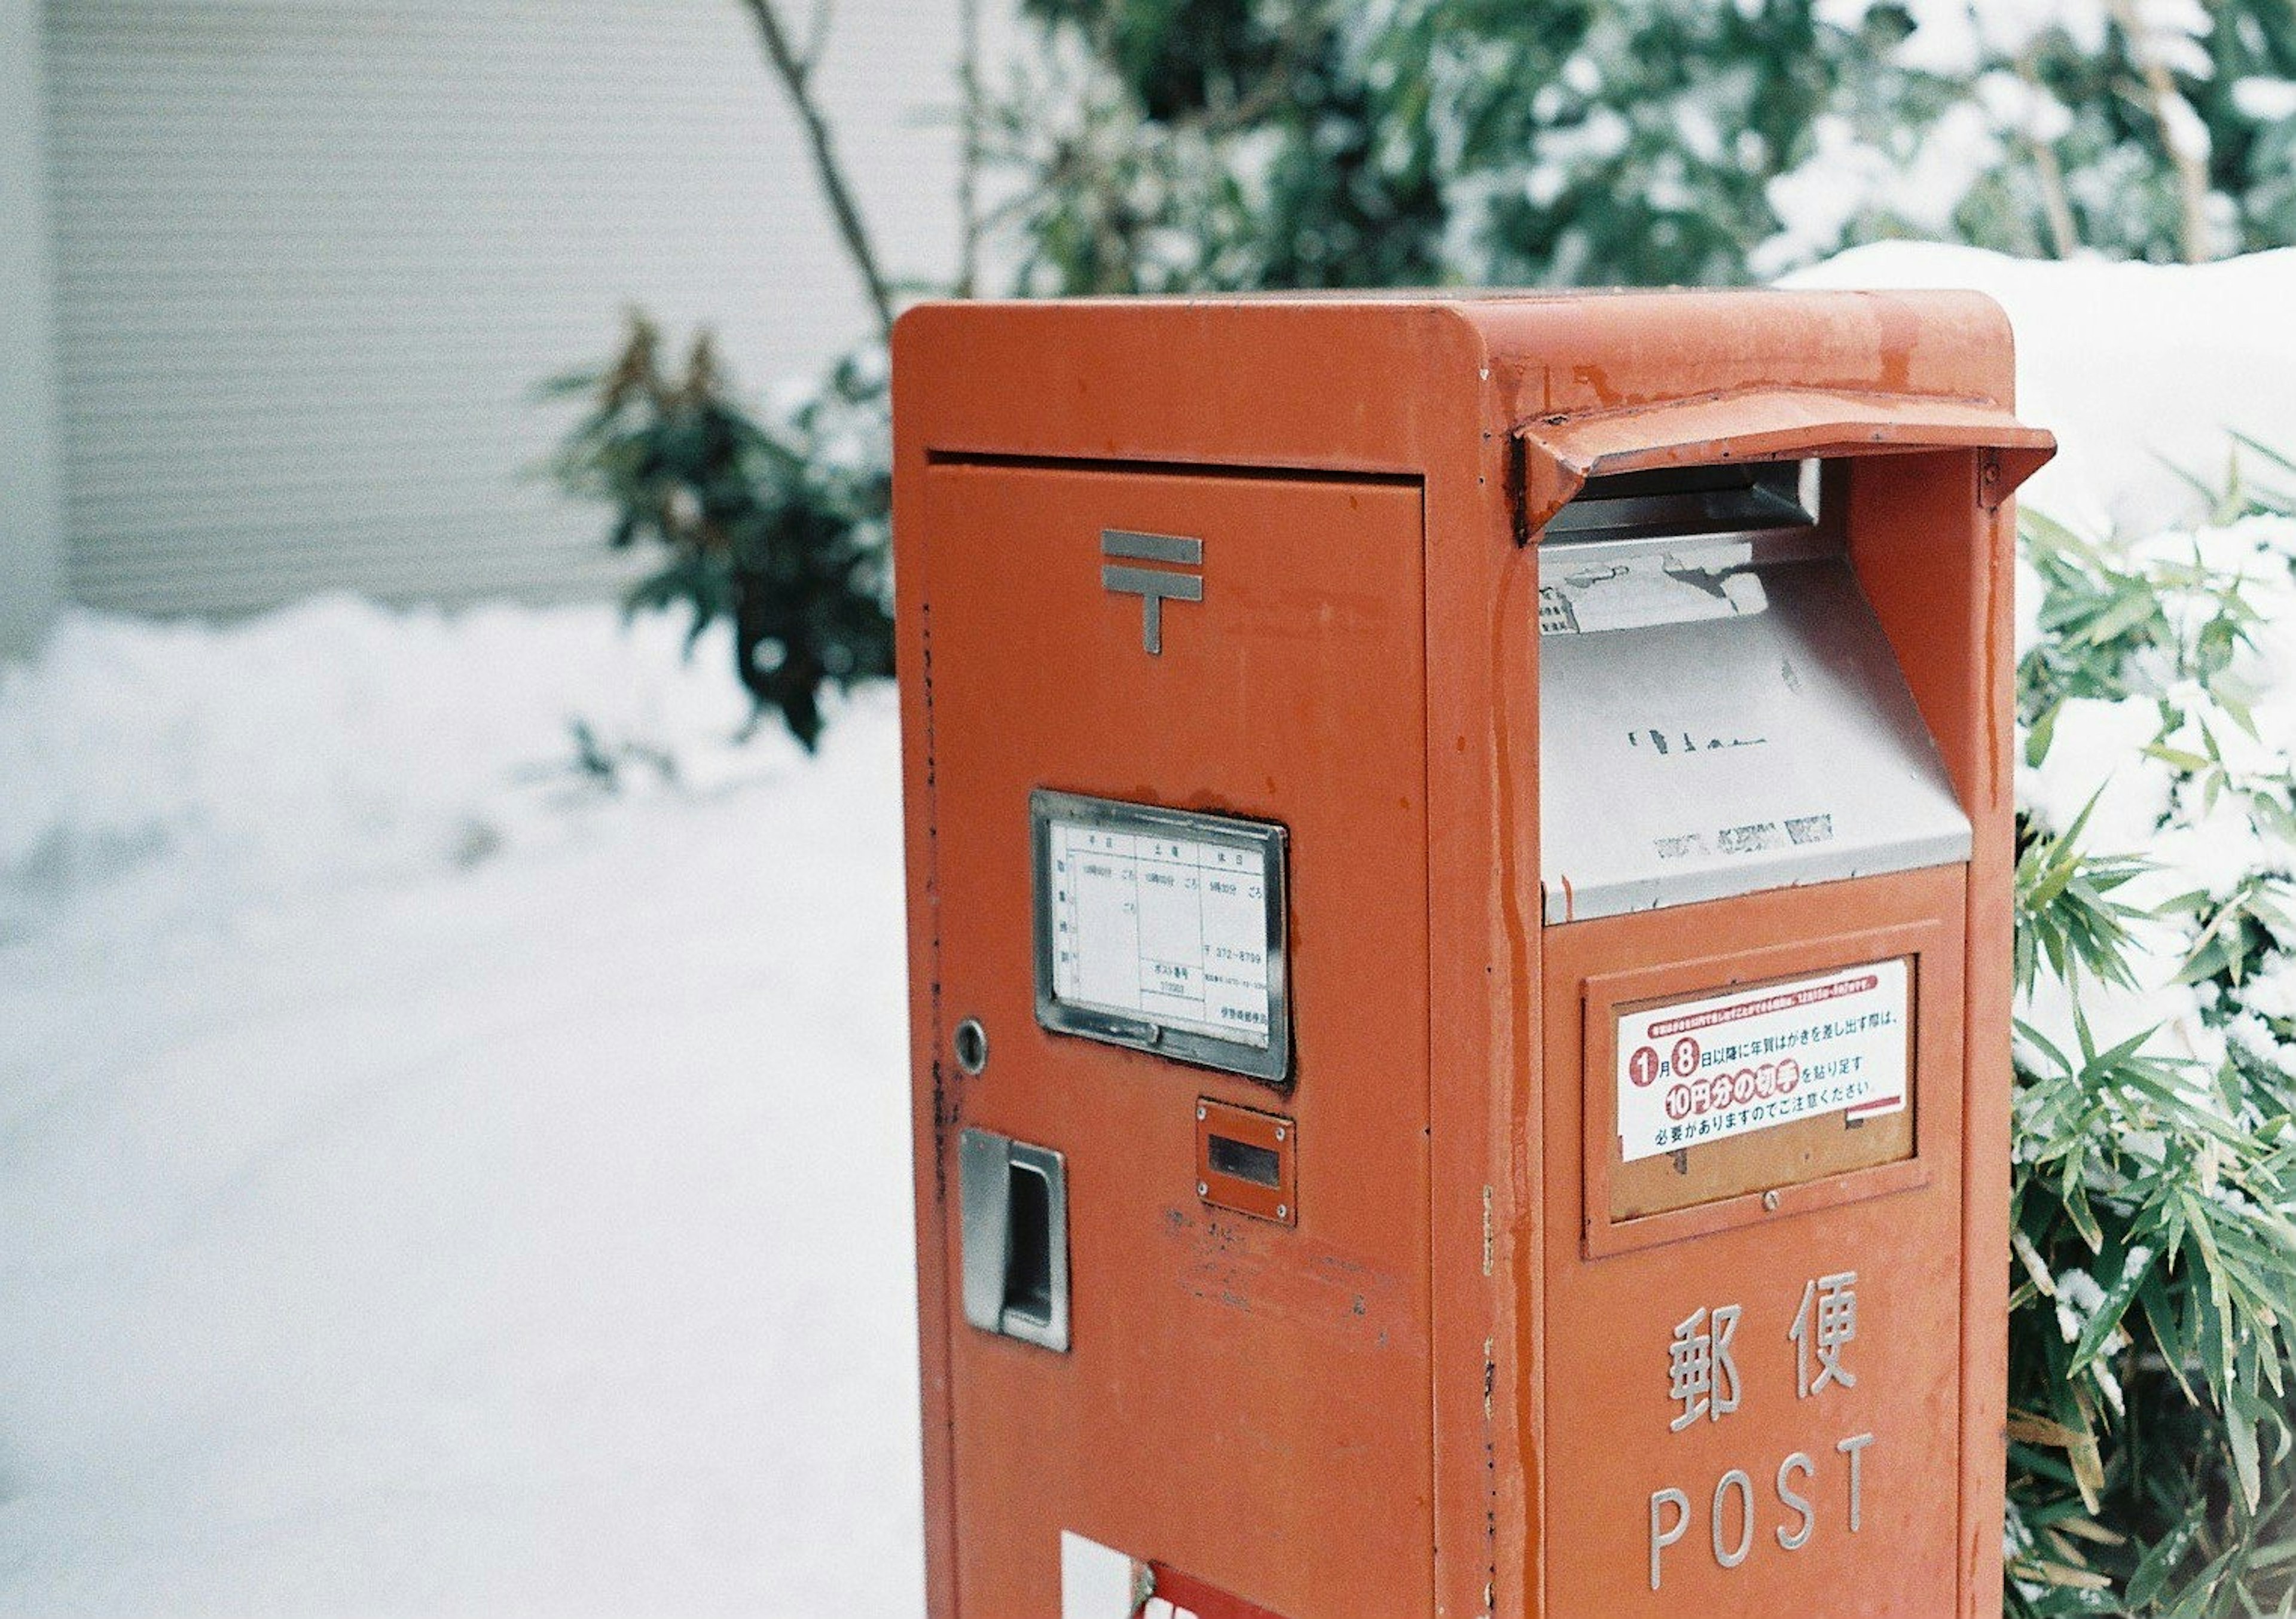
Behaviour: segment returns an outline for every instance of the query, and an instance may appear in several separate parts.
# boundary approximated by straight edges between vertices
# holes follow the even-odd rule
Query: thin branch
[[[2041,189],[2043,207],[2056,258],[2072,258],[2080,249],[2078,229],[2069,200],[2062,166],[2053,143],[2038,135],[2029,111],[2024,133]],[[2019,54],[2015,69],[2036,105],[2046,96],[2030,51]]]
[[[2179,251],[2185,263],[2201,263],[2210,259],[2211,233],[2207,217],[2208,177],[2202,156],[2189,150],[2181,137],[2176,109],[2182,106],[2186,119],[2197,118],[2180,94],[2164,61],[2153,48],[2152,38],[2134,0],[2108,0],[2109,8],[2128,41],[2130,54],[2144,79],[2152,110],[2177,176],[2180,205]]]
[[[957,195],[960,221],[960,259],[955,288],[956,296],[968,298],[975,295],[980,244],[985,224],[980,211],[979,177],[983,160],[982,110],[980,83],[979,0],[958,0],[960,49],[957,78],[961,100],[961,143]]]
[[[796,51],[771,0],[742,0],[758,24],[769,61],[787,93],[808,141],[817,178],[844,246],[861,281],[882,335],[889,342],[894,316],[893,300],[849,183],[835,155],[831,130],[810,86],[812,60]]]
[[[1104,129],[1087,101],[1078,141],[1082,168],[1089,175],[1095,206],[1091,225],[1095,245],[1091,284],[1084,290],[1094,296],[1138,290],[1137,256],[1131,250],[1134,238],[1119,159],[1109,158],[1099,146]],[[1136,98],[1117,67],[1116,36],[1121,8],[1112,0],[1104,0],[1093,19],[1089,70],[1103,74],[1126,110],[1123,138],[1144,136],[1147,125],[1146,110],[1135,105]]]
[[[2041,190],[2044,212],[2050,232],[2054,254],[2059,260],[2071,259],[2082,250],[2077,226],[2070,204],[2062,166],[2053,145],[2037,136],[2028,136],[2030,151]]]
[[[827,45],[832,20],[832,0],[816,0],[808,26],[806,44],[800,59],[808,78],[822,59]]]

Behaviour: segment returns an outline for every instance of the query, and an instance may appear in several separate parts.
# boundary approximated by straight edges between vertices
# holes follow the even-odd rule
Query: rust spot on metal
[[[1624,402],[1625,397],[1611,382],[1605,369],[1598,364],[1582,364],[1572,366],[1573,378],[1589,389],[1600,405],[1605,407],[1615,406]]]
[[[1523,437],[1519,434],[1509,435],[1506,453],[1505,496],[1509,511],[1513,541],[1518,547],[1528,547],[1531,536],[1527,482],[1528,449]]]

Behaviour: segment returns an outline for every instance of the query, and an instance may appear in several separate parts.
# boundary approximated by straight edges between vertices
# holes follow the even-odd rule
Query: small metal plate
[[[1290,1077],[1291,1045],[1285,968],[1284,830],[1274,824],[1039,790],[1031,794],[1035,895],[1036,1011],[1042,1026],[1276,1083]]]
[[[1196,1170],[1198,1196],[1210,1206],[1288,1225],[1298,1223],[1297,1130],[1295,1121],[1201,1098],[1196,1104]]]
[[[1581,1068],[1584,1255],[1597,1258],[1828,1208],[1929,1183],[1939,1141],[1949,1141],[1960,1019],[1922,1011],[1958,1006],[1957,933],[1936,918],[1788,940],[1779,936],[1735,953],[1723,975],[1712,960],[1666,961],[1660,918],[1613,919],[1595,928],[1642,942],[1578,983],[1570,1002]],[[1684,1134],[1645,1154],[1650,1108],[1734,1125],[1750,1122],[1716,1110],[1761,1112],[1765,1066],[1773,1101],[1822,1101],[1824,1111],[1751,1120],[1759,1127]],[[1920,874],[1926,890],[1957,904],[1958,875],[1948,869]],[[1869,1076],[1882,1083],[1866,1088],[1843,1083]]]

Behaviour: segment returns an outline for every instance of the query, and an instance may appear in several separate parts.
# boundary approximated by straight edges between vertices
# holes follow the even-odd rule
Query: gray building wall
[[[608,354],[629,305],[647,307],[676,335],[709,322],[739,381],[755,391],[811,372],[870,328],[783,97],[735,0],[51,0],[44,12],[61,457],[69,593],[97,607],[147,611],[240,611],[332,588],[400,601],[587,593],[612,586],[628,569],[602,549],[603,515],[566,503],[534,474],[572,413],[533,400],[538,380]],[[839,0],[819,84],[890,273],[939,280],[956,259],[955,0]],[[801,29],[815,8],[786,0],[784,12]]]
[[[45,182],[41,35],[38,0],[0,0],[0,661],[20,657],[35,648],[56,602],[62,577],[62,512],[58,470],[48,222]]]

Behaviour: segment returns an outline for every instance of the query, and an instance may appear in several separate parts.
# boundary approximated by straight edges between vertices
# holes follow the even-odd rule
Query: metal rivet
[[[1200,1181],[1197,1184],[1196,1190],[1200,1198],[1208,1196],[1209,1189],[1207,1182]]]
[[[1201,1105],[1197,1108],[1195,1116],[1200,1122],[1208,1119],[1208,1109]]]
[[[1762,1198],[1762,1204],[1766,1211],[1775,1212],[1780,1206],[1781,1200],[1779,1192],[1775,1190],[1764,1192]]]
[[[1289,1214],[1288,1206],[1279,1204],[1276,1207],[1275,1213],[1278,1219],[1287,1219]]]
[[[969,1018],[959,1023],[954,1032],[953,1043],[955,1058],[960,1068],[969,1075],[979,1075],[985,1068],[988,1056],[988,1041],[983,1026],[978,1019]]]
[[[1274,1132],[1275,1140],[1280,1142],[1286,1139],[1286,1132],[1284,1127],[1277,1126]]]

